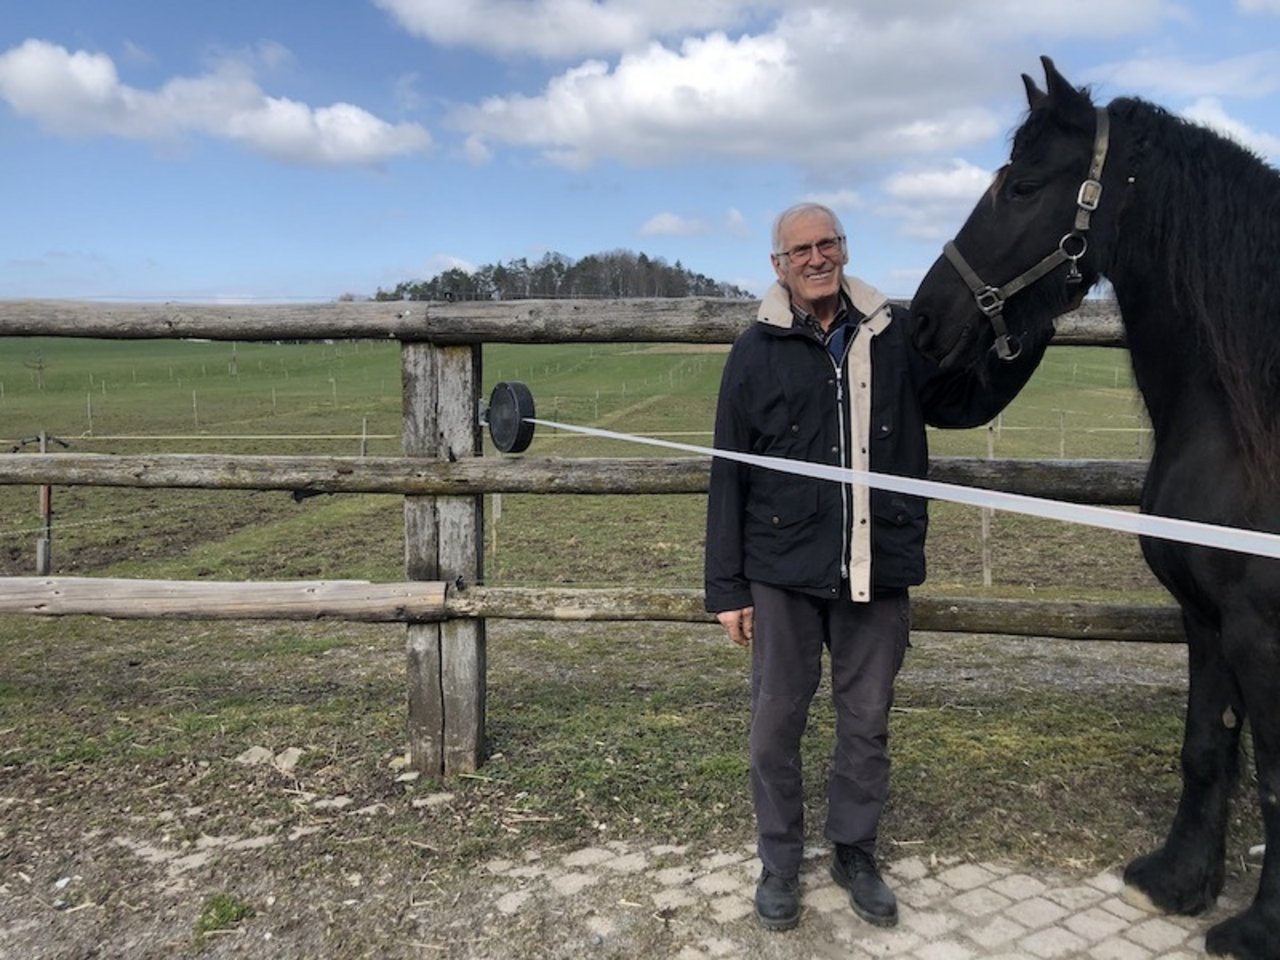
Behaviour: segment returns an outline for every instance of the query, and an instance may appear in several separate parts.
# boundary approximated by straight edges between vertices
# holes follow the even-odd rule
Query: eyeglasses
[[[809,261],[815,249],[825,259],[830,259],[839,252],[845,239],[845,236],[833,236],[817,241],[816,243],[800,245],[787,250],[778,252],[775,256],[780,257],[785,256],[795,266]]]

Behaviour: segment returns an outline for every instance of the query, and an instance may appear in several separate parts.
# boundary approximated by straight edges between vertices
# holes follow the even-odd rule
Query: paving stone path
[[[1203,955],[1204,930],[1242,905],[1223,898],[1210,914],[1193,918],[1165,916],[1126,901],[1121,880],[1113,871],[1090,876],[1032,874],[1007,865],[909,856],[887,863],[884,873],[900,899],[900,924],[891,930],[872,927],[852,914],[845,892],[829,878],[829,851],[812,851],[801,874],[803,915],[799,929],[785,933],[764,932],[754,920],[752,899],[759,866],[753,848],[696,858],[677,846],[632,847],[615,842],[544,858],[533,854],[521,862],[494,860],[485,866],[493,879],[492,900],[475,906],[488,914],[484,926],[490,944],[501,941],[504,924],[518,924],[532,912],[551,913],[560,946],[555,955],[576,956],[654,956],[688,960],[729,960],[768,957],[928,960],[1069,960],[1190,960]]]

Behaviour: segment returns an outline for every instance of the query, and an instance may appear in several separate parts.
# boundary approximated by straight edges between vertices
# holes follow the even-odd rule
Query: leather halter
[[[1064,262],[1070,262],[1067,284],[1079,283],[1082,278],[1077,263],[1088,249],[1087,236],[1091,215],[1098,207],[1102,193],[1101,177],[1109,143],[1109,117],[1105,108],[1096,108],[1096,129],[1091,163],[1087,178],[1080,184],[1076,201],[1077,209],[1073,229],[1062,237],[1056,249],[1036,264],[999,288],[983,282],[960,253],[953,240],[944,244],[944,254],[960,275],[973,294],[977,307],[989,320],[996,335],[994,349],[1001,360],[1014,360],[1021,354],[1021,343],[1010,335],[1003,317],[1004,304],[1008,298],[1045,276]]]

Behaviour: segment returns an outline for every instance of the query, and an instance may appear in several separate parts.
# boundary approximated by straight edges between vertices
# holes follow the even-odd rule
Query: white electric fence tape
[[[524,418],[530,423],[572,432],[721,458],[799,476],[863,485],[891,491],[974,506],[991,508],[1106,529],[1280,559],[1280,535],[1230,527],[1039,498],[1029,496],[800,461],[710,448],[533,418]]]

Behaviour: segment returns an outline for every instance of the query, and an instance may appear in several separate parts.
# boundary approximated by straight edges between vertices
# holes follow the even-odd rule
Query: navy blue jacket
[[[850,591],[844,580],[848,486],[825,480],[804,478],[715,458],[712,466],[708,505],[705,572],[706,607],[711,613],[751,606],[749,583],[753,580],[833,599]],[[714,447],[847,467],[858,463],[849,454],[848,416],[840,416],[840,396],[856,396],[856,385],[849,382],[849,364],[840,364],[806,327],[757,322],[737,337],[724,367],[717,408]],[[882,473],[924,478],[929,465],[925,426],[971,428],[991,421],[1025,384],[1043,356],[1048,341],[1023,343],[1023,353],[1013,362],[1001,362],[990,352],[980,368],[944,372],[917,351],[911,341],[907,309],[891,306],[892,321],[871,340],[869,470]],[[915,586],[925,579],[926,500],[918,497],[875,489],[871,490],[871,582],[877,592]]]

